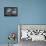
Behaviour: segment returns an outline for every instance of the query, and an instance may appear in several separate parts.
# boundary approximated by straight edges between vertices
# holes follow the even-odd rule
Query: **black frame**
[[[18,7],[4,7],[4,16],[18,16]],[[16,10],[16,14],[14,15],[10,14],[12,15],[6,15],[6,12],[8,8],[12,9],[12,12],[15,8]]]

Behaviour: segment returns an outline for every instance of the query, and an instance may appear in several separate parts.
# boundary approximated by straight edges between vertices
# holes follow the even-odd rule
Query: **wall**
[[[11,32],[17,32],[17,24],[46,24],[46,0],[31,0],[33,1],[29,0],[0,0],[0,44],[3,43],[1,44],[6,43],[8,43],[8,41],[7,37],[9,33],[9,32],[13,31]],[[8,6],[15,7],[17,6],[18,8],[18,17],[5,17],[4,14],[4,7],[10,7]]]
[[[23,1],[22,10],[21,8],[22,13],[21,18],[21,24],[27,24],[25,23],[30,24],[46,24],[46,0],[35,0],[29,1],[30,0],[26,1]],[[25,4],[25,2],[26,2],[26,3]],[[24,7],[23,8],[23,6],[24,6]]]
[[[8,34],[11,32],[16,32],[16,35],[18,31],[17,28],[17,24],[19,23],[19,19],[20,17],[19,18],[20,15],[19,12],[20,14],[20,9],[21,3],[20,5],[21,1],[22,0],[17,1],[19,0],[14,1],[16,0],[0,0],[0,44],[5,44],[6,43],[7,45],[8,41]],[[5,17],[4,14],[4,7],[18,7],[19,10],[18,10],[19,13],[18,14],[19,16],[17,17]],[[17,43],[17,38],[16,41]]]

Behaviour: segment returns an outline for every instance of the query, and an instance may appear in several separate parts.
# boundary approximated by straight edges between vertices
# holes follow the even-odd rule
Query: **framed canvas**
[[[4,7],[4,16],[18,16],[18,8],[16,7]]]

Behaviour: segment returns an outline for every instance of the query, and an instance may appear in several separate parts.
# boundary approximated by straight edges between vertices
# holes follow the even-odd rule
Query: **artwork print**
[[[16,7],[4,7],[4,16],[18,16],[18,8]]]

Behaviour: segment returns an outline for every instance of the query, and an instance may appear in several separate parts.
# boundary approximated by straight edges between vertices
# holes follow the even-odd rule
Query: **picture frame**
[[[4,7],[4,16],[18,16],[18,7]]]

